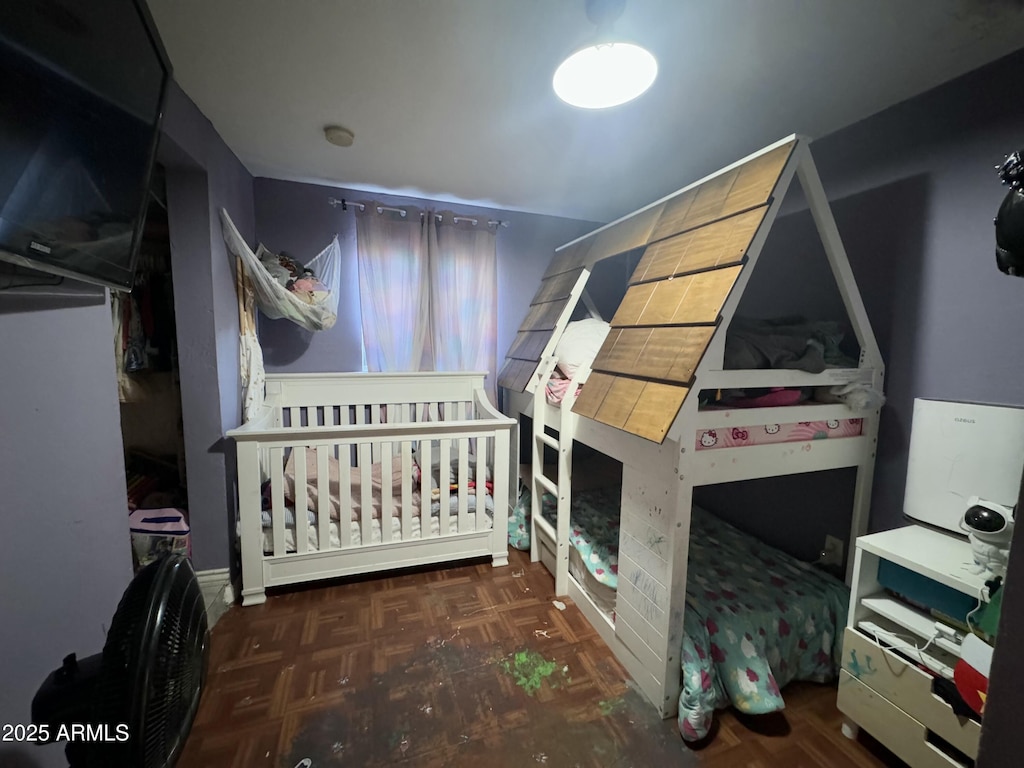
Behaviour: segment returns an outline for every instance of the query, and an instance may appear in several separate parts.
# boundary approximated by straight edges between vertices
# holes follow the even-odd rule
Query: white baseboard
[[[207,609],[208,625],[212,627],[234,601],[234,592],[230,580],[230,573],[228,568],[198,571],[196,575]]]
[[[230,589],[230,571],[226,568],[221,569],[211,569],[196,572],[197,579],[204,594],[212,594],[223,595],[226,602],[232,602],[226,599],[229,596],[225,593],[225,589]]]

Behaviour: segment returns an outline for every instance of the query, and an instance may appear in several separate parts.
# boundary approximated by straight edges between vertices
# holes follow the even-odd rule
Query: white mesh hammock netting
[[[325,290],[307,291],[290,290],[276,277],[268,271],[268,265],[273,268],[279,257],[260,245],[255,253],[248,246],[237,230],[226,211],[221,209],[221,215],[224,239],[230,251],[241,259],[252,282],[259,308],[270,319],[288,319],[311,331],[330,329],[336,322],[340,281],[340,246],[336,236],[324,250],[303,265],[308,270],[312,272]]]

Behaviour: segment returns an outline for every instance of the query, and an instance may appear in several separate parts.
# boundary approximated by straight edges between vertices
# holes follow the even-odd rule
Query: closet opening
[[[133,564],[136,571],[169,551],[190,555],[190,540],[187,504],[187,483],[169,231],[164,168],[158,164],[154,169],[149,204],[137,262],[135,282],[131,293],[111,293],[116,373],[127,484],[127,508]]]

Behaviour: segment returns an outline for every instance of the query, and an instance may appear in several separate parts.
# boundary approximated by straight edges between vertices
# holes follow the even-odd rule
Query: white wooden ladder
[[[537,533],[539,528],[555,545],[555,592],[557,596],[567,596],[569,584],[570,518],[573,440],[576,416],[572,412],[579,386],[577,382],[586,379],[590,368],[580,370],[569,380],[565,395],[559,407],[549,404],[546,397],[547,384],[555,367],[555,357],[543,359],[539,368],[540,380],[533,394],[532,455],[530,490],[531,494],[531,560],[535,562],[541,558]],[[541,515],[544,491],[556,497],[557,525],[553,526]],[[557,452],[556,476],[550,479],[544,472],[544,447],[549,447]],[[558,435],[550,435],[546,429],[547,422],[555,423],[553,411],[558,411]]]

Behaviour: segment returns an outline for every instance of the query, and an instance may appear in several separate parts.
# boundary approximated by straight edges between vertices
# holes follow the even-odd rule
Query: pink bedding
[[[700,430],[696,433],[695,446],[697,450],[703,450],[791,442],[802,442],[821,439],[857,436],[862,433],[862,419],[858,418],[810,421],[784,424],[753,425]]]

